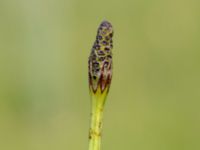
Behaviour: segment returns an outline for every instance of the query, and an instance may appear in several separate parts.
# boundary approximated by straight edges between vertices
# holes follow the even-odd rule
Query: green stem
[[[100,150],[101,141],[101,137],[102,123],[103,113],[104,105],[106,97],[104,94],[104,96],[102,95],[98,95],[92,94],[92,107],[91,118],[91,122],[89,134],[89,150]]]

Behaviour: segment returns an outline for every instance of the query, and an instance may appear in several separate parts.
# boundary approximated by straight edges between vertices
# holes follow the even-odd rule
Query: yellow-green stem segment
[[[104,105],[106,100],[108,88],[105,89],[105,91],[101,92],[100,88],[97,88],[97,89],[96,93],[91,92],[91,101],[92,105],[91,116],[91,123],[89,133],[89,150],[100,150],[101,143],[102,127],[102,123],[103,115]]]

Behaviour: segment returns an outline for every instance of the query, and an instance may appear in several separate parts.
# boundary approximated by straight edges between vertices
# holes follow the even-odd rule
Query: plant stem
[[[91,118],[91,122],[89,134],[89,150],[100,150],[101,143],[101,139],[102,123],[103,115],[104,105],[107,93],[107,92],[102,93],[98,90],[96,94],[91,94],[92,103]]]

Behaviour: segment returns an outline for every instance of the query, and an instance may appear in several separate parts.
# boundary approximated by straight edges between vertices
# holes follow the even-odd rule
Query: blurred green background
[[[0,0],[0,150],[88,150],[88,135],[90,107],[90,103],[88,87],[87,62],[91,47],[95,39],[97,28],[101,21],[106,19],[112,22],[115,31],[114,38],[114,74],[111,88],[106,105],[104,120],[102,150],[200,150],[200,9],[199,11],[200,1],[196,0],[170,0],[166,1],[152,0],[125,0],[121,1],[113,0],[84,0]]]

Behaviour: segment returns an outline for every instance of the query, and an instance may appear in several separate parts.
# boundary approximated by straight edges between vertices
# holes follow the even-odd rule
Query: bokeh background
[[[112,22],[115,31],[113,52],[114,56],[114,74],[110,91],[106,105],[104,120],[102,150],[200,150],[200,8],[200,1],[196,0],[160,0],[100,0],[0,0],[0,150],[88,150],[88,135],[90,107],[90,100],[88,88],[87,62],[90,51],[96,35],[97,28],[102,20],[106,19]]]

